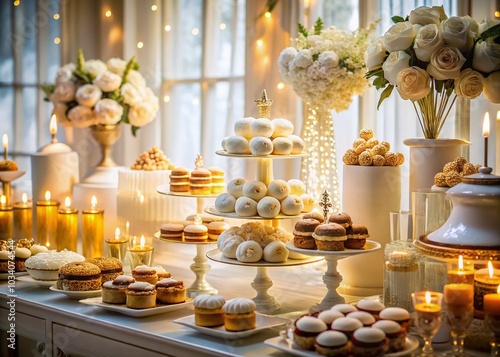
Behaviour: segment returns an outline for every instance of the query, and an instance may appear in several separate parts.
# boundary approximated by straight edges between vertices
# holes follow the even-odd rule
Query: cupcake
[[[224,326],[227,331],[243,331],[257,328],[256,327],[256,305],[254,301],[250,299],[244,298],[236,298],[226,302],[223,307],[224,313]]]
[[[350,356],[350,343],[346,335],[340,332],[336,331],[323,331],[316,337],[314,346],[317,353],[320,355],[332,357],[345,357]]]
[[[362,249],[366,243],[366,239],[370,237],[367,229],[365,226],[358,224],[353,224],[346,228],[346,234],[347,238],[344,244],[345,248],[354,249]]]
[[[329,223],[320,225],[316,228],[313,234],[317,248],[320,250],[331,251],[344,251],[344,242],[347,238],[346,235],[345,228],[338,224],[334,223]]]
[[[112,257],[96,257],[94,258],[88,258],[86,261],[96,265],[100,268],[101,272],[101,279],[102,283],[113,280],[120,275],[123,275],[123,269],[121,261],[119,259]]]
[[[393,353],[403,351],[405,346],[407,333],[406,329],[396,322],[389,320],[381,320],[372,325],[373,328],[377,328],[381,330],[385,333],[388,340],[388,352]]]
[[[313,239],[313,234],[315,230],[320,224],[320,222],[314,219],[303,219],[296,222],[293,233],[294,234],[294,238],[293,242],[295,247],[305,249],[316,249],[316,243],[314,237]]]
[[[155,286],[149,283],[145,282],[136,282],[129,285],[126,292],[126,306],[129,308],[137,309],[154,308],[156,305],[156,293]]]
[[[350,338],[356,330],[363,327],[363,323],[357,319],[346,317],[342,317],[344,318],[340,318],[336,319],[332,322],[331,329],[337,331],[341,332],[345,334]]]
[[[322,332],[327,330],[327,326],[324,321],[315,317],[309,316],[303,316],[295,321],[295,327],[293,333],[293,338],[294,342],[302,348],[308,350],[314,350],[316,338]]]
[[[57,287],[62,290],[73,291],[90,291],[101,290],[101,272],[98,266],[88,262],[85,261],[81,262],[74,262],[63,265],[59,270],[59,278],[57,282]]]
[[[31,256],[31,252],[30,249],[26,248],[16,247],[14,252],[15,254],[15,260],[14,258],[15,266],[15,270],[18,272],[25,272],[26,270],[25,261]]]
[[[389,307],[385,308],[379,312],[379,320],[391,320],[396,322],[406,329],[408,334],[412,323],[410,313],[406,309],[399,307]]]
[[[135,279],[129,276],[121,275],[110,281],[106,281],[102,286],[102,293],[101,291],[102,298],[102,302],[106,303],[115,304],[126,304],[126,292],[129,285],[135,282]]]
[[[155,268],[149,267],[145,265],[139,265],[141,266],[136,266],[132,271],[132,276],[136,281],[137,282],[147,282],[154,285],[158,282],[158,276],[156,271]]]
[[[156,297],[158,303],[169,304],[174,304],[181,303],[186,301],[186,289],[183,283],[183,281],[179,281],[171,278],[166,278],[159,281],[156,285],[157,296]]]
[[[218,295],[201,294],[196,297],[193,302],[194,308],[195,324],[199,326],[208,327],[215,327],[224,325],[224,312],[223,307],[225,303],[225,299],[222,296]]]
[[[375,328],[363,327],[358,329],[353,333],[351,341],[352,343],[352,353],[354,356],[373,357],[383,356],[388,349],[388,342],[386,338],[385,334],[382,330]]]

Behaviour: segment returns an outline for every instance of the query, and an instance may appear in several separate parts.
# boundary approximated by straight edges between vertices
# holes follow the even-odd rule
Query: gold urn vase
[[[112,158],[112,151],[113,145],[117,142],[121,135],[120,129],[118,125],[95,125],[90,127],[92,137],[96,140],[100,147],[102,154],[102,158],[97,166],[106,168],[113,167],[117,166],[117,165]]]

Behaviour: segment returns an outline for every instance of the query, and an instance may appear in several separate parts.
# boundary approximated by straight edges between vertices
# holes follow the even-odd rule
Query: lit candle
[[[97,208],[97,198],[92,195],[91,204],[91,210],[82,210],[82,240],[83,254],[86,258],[103,256],[104,232],[104,218],[103,220],[104,210]]]
[[[480,269],[475,272],[474,281],[474,306],[477,311],[483,311],[483,303],[484,295],[496,292],[498,284],[500,286],[500,270],[494,268],[490,260],[487,268]]]
[[[13,208],[7,204],[7,199],[5,195],[1,195],[0,200],[0,238],[5,240],[12,239],[13,235]]]
[[[7,160],[8,158],[8,138],[7,134],[3,134],[2,141],[4,149],[4,160]]]
[[[139,265],[144,265],[151,266],[153,254],[153,247],[146,244],[144,235],[142,235],[140,241],[140,245],[135,245],[135,238],[134,241],[134,246],[128,249],[131,267],[133,269]]]
[[[56,245],[57,231],[57,214],[60,202],[51,200],[51,195],[50,191],[46,191],[45,196],[45,200],[39,201],[36,202],[37,237],[37,241],[38,243],[46,246],[51,249],[55,249]]]
[[[462,255],[460,255],[458,261],[458,269],[451,269],[447,271],[448,279],[448,283],[453,284],[474,284],[474,271],[472,265],[468,265],[466,270],[464,267],[464,264]]]
[[[488,167],[488,137],[490,133],[490,125],[489,114],[490,113],[486,112],[484,117],[482,134],[484,138],[484,167]]]
[[[57,250],[61,250],[65,248],[71,251],[77,252],[78,226],[78,210],[71,208],[71,202],[70,197],[65,197],[65,207],[60,209],[58,213],[58,217],[56,247]]]
[[[473,310],[474,292],[474,286],[470,284],[446,284],[444,287],[444,299],[447,309],[451,312],[457,316]]]
[[[487,314],[494,316],[500,316],[500,285],[498,285],[496,294],[485,294],[484,297],[484,312]]]
[[[32,204],[28,202],[27,194],[23,192],[22,197],[22,201],[15,203],[13,207],[14,225],[14,239],[32,238],[33,234],[32,229],[33,224],[32,219]]]
[[[432,295],[430,291],[426,291],[424,297],[425,297],[425,301],[416,303],[414,307],[416,312],[430,314],[435,314],[439,315],[439,314],[441,310],[441,305],[437,303],[433,302],[433,300]]]
[[[51,117],[51,119],[49,125],[49,129],[51,136],[51,141],[52,143],[56,143],[57,141],[56,137],[57,131],[57,121],[56,116],[54,113]]]
[[[128,242],[129,241],[127,237],[121,237],[120,229],[117,226],[115,230],[115,235],[113,239],[106,239],[105,241],[107,248],[107,256],[113,257],[123,261],[125,257],[126,250]]]
[[[495,140],[495,146],[496,150],[495,151],[496,155],[495,166],[496,174],[499,175],[500,173],[500,111],[497,111],[496,121]]]

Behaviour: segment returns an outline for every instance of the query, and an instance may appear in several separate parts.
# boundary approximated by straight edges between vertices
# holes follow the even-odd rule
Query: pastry
[[[195,324],[199,326],[208,327],[215,327],[224,325],[224,312],[223,307],[226,301],[222,296],[218,295],[201,294],[201,295],[196,296],[193,302],[194,308],[194,312]]]
[[[221,250],[224,256],[232,259],[236,259],[236,252],[238,248],[239,245],[244,242],[243,238],[239,236],[236,235],[226,240]]]
[[[142,152],[135,162],[129,167],[133,170],[144,170],[149,171],[164,170],[168,170],[173,168],[173,166],[168,158],[165,156],[163,151],[156,146],[154,146],[147,151]]]
[[[158,276],[155,268],[146,266],[147,265],[140,265],[135,267],[132,271],[132,276],[136,281],[137,282],[147,282],[154,285],[156,284],[158,280]]]
[[[253,138],[258,137],[263,137],[270,138],[274,131],[274,125],[272,121],[270,119],[266,118],[258,118],[251,122],[251,130],[252,136]]]
[[[257,214],[257,202],[254,200],[248,197],[242,196],[243,197],[239,197],[236,201],[235,208],[235,212],[240,216],[245,217],[256,216]]]
[[[221,252],[222,250],[224,245],[228,240],[233,238],[238,235],[240,228],[241,227],[236,226],[232,226],[234,227],[231,227],[220,235],[217,241],[217,247]]]
[[[181,167],[176,167],[171,171],[170,178],[170,192],[189,192],[189,172],[187,168]]]
[[[219,194],[223,192],[224,190],[225,185],[224,176],[224,171],[220,168],[213,166],[208,168],[208,172],[209,170],[211,174],[211,194]]]
[[[267,195],[268,195],[275,198],[280,201],[287,197],[290,193],[290,188],[288,184],[285,180],[279,179],[277,179],[270,182],[267,187]]]
[[[129,276],[124,275],[120,275],[112,281],[106,281],[102,286],[102,293],[101,291],[102,298],[102,302],[106,303],[117,304],[126,304],[126,293],[127,289],[130,284],[135,282],[135,279]]]
[[[243,196],[243,186],[247,181],[246,179],[242,178],[237,178],[230,181],[227,186],[227,193],[228,193],[235,197],[236,199],[242,196]]]
[[[350,216],[346,213],[342,212],[338,212],[340,213],[335,213],[330,215],[328,219],[329,224],[330,223],[335,223],[339,224],[345,228],[346,228],[352,225],[352,220]]]
[[[398,323],[405,328],[408,333],[412,324],[411,317],[410,313],[406,309],[399,307],[388,307],[381,310],[378,315],[380,320],[390,320],[394,321]]]
[[[307,213],[312,211],[314,208],[315,202],[314,197],[310,194],[305,193],[300,196],[300,198],[302,201],[304,206],[302,210],[303,213]]]
[[[326,310],[319,312],[320,313],[316,317],[324,321],[328,328],[329,330],[331,327],[331,325],[334,320],[338,318],[345,317],[342,313],[336,310],[333,310],[329,309],[331,310]]]
[[[9,270],[9,260],[10,262],[9,255],[9,251],[7,250],[1,250],[0,253],[0,273],[7,273]]]
[[[193,195],[211,195],[211,188],[212,176],[210,171],[206,169],[202,168],[197,168],[191,172],[189,180],[189,192]]]
[[[294,342],[302,348],[308,350],[313,350],[314,348],[316,337],[322,332],[327,330],[327,326],[324,321],[315,317],[309,316],[303,316],[295,321],[295,327],[293,333],[293,338]]]
[[[243,262],[250,263],[259,261],[263,255],[263,250],[260,244],[251,240],[247,240],[249,241],[245,241],[238,245],[236,252],[236,260]]]
[[[264,247],[263,252],[263,259],[268,262],[273,263],[285,262],[288,258],[289,252],[286,246],[281,240],[276,240],[269,243]]]
[[[160,237],[163,238],[175,240],[182,240],[183,236],[184,225],[180,223],[165,223],[167,224],[162,224],[160,228]]]
[[[264,196],[257,204],[257,211],[258,215],[264,218],[273,218],[277,216],[280,212],[281,208],[281,206],[280,202],[276,198],[269,196]]]
[[[32,238],[21,238],[23,239],[19,239],[15,244],[16,247],[21,247],[30,249],[34,244],[34,239]]]
[[[346,315],[346,317],[348,317],[358,319],[361,323],[362,321],[363,326],[368,327],[372,326],[376,321],[375,317],[371,314],[367,312],[363,311],[354,311],[356,312],[351,312]]]
[[[37,244],[35,244],[31,246],[30,249],[32,256],[38,254],[38,253],[47,252],[48,250],[48,248],[46,246]]]
[[[294,129],[294,125],[288,120],[283,118],[276,118],[272,120],[272,121],[274,128],[272,135],[272,138],[281,137],[287,137],[292,134]]]
[[[251,128],[252,122],[256,119],[252,117],[244,117],[246,118],[239,119],[235,121],[234,128],[234,132],[235,134],[246,138],[246,139],[250,139],[253,137]]]
[[[183,283],[183,281],[179,281],[171,278],[166,278],[159,281],[156,285],[156,292],[157,294],[156,299],[158,303],[169,304],[174,304],[181,303],[186,301],[186,289]]]
[[[227,213],[234,212],[235,210],[236,199],[232,194],[228,193],[222,193],[216,198],[215,203],[215,209],[220,212],[223,213]]]
[[[202,242],[207,241],[208,237],[208,229],[205,225],[201,224],[195,224],[187,226],[184,229],[184,239],[185,241],[194,242]]]
[[[313,237],[314,230],[320,225],[320,222],[314,219],[303,219],[296,222],[293,233],[294,235],[294,246],[298,248],[307,249],[317,249],[315,241]]]
[[[256,305],[254,301],[246,298],[236,298],[226,302],[223,307],[224,313],[224,326],[227,331],[243,331],[252,329],[256,328]]]
[[[350,304],[344,303],[340,303],[342,304],[337,304],[331,307],[331,310],[335,310],[340,312],[346,315],[351,312],[358,311],[356,307]]]
[[[360,329],[358,328],[364,327],[363,326],[362,322],[357,319],[346,317],[342,317],[336,319],[332,322],[331,329],[337,331],[341,332],[345,334],[350,338],[355,330]]]
[[[293,155],[297,155],[302,153],[304,148],[304,144],[303,139],[296,135],[289,135],[288,137],[292,142],[293,145],[291,153]]]
[[[366,239],[370,237],[367,229],[365,226],[358,224],[353,224],[346,228],[346,233],[347,239],[344,243],[345,248],[354,249],[362,249],[366,243]]]
[[[112,257],[97,257],[95,258],[88,258],[87,261],[98,266],[101,271],[101,282],[103,283],[107,281],[113,280],[118,276],[123,274],[123,267],[121,262],[119,259]]]
[[[403,351],[405,347],[407,333],[406,329],[396,322],[389,320],[381,320],[376,322],[371,326],[374,328],[378,328],[384,332],[388,340],[388,352],[393,353]]]
[[[83,256],[74,252],[65,249],[59,252],[53,251],[42,252],[32,256],[26,260],[25,265],[28,272],[33,279],[37,280],[56,281],[58,278],[59,272],[59,268],[65,264],[72,262],[80,262],[86,260]]]
[[[155,266],[154,268],[156,271],[158,277],[158,281],[159,281],[165,278],[170,278],[172,277],[171,273],[166,271],[162,266]]]
[[[252,199],[257,202],[265,196],[266,196],[267,192],[267,187],[263,182],[259,181],[250,181],[248,182],[247,182],[243,185],[242,192],[244,196]]]
[[[232,135],[227,137],[224,141],[225,150],[229,153],[232,154],[250,154],[249,143],[248,141],[245,137],[237,135]]]
[[[324,222],[324,216],[318,212],[314,211],[307,213],[302,216],[303,219],[314,219],[322,223]]]
[[[14,252],[15,254],[15,260],[14,258],[15,268],[16,272],[25,272],[26,270],[25,261],[31,256],[31,252],[29,248],[16,247]]]
[[[334,223],[329,223],[327,224],[322,224],[317,227],[316,228],[313,234],[317,248],[320,250],[333,251],[344,251],[344,242],[347,238],[346,235],[345,228],[338,224]]]
[[[346,357],[350,356],[350,343],[346,335],[340,332],[336,331],[323,331],[316,337],[314,346],[317,353],[320,355],[332,357]]]
[[[82,262],[74,262],[63,265],[59,270],[59,275],[57,283],[57,287],[62,290],[73,291],[93,291],[101,289],[101,279],[99,267],[89,262],[84,261]]]
[[[154,285],[147,282],[136,282],[129,285],[126,292],[126,305],[128,308],[137,309],[154,308],[156,305],[156,296],[157,294]]]
[[[18,169],[17,163],[15,161],[9,160],[0,160],[0,171],[17,171]]]
[[[287,155],[291,153],[293,149],[293,144],[291,140],[286,137],[277,137],[272,140],[272,144],[273,148],[272,154],[279,155]]]
[[[226,222],[212,222],[207,225],[208,235],[208,239],[211,240],[217,240],[220,235],[230,227]]]
[[[385,334],[382,330],[376,328],[362,327],[353,332],[352,339],[351,338],[352,346],[352,352],[353,356],[374,357],[383,356],[388,349],[387,340]]]
[[[304,205],[300,197],[292,194],[291,194],[281,201],[281,212],[286,215],[291,215],[289,216],[297,215],[301,213],[304,207]]]
[[[259,136],[257,136],[249,140],[249,148],[252,155],[259,156],[264,156],[268,155],[272,153],[274,148],[273,146],[273,142],[267,137]]]
[[[192,221],[194,222],[197,218],[201,218],[201,221],[203,225],[207,226],[209,223],[214,222],[220,222],[224,221],[224,217],[218,217],[213,215],[207,214],[193,214],[186,217],[187,222],[188,221]]]
[[[380,311],[381,311],[386,307],[382,303],[376,300],[364,298],[364,299],[359,300],[356,304],[356,308],[360,311],[364,311],[369,313],[375,316],[376,317],[378,317]]]
[[[302,194],[306,193],[306,187],[304,183],[301,180],[297,179],[291,179],[287,181],[287,182],[290,188],[290,195],[295,195],[300,197]]]

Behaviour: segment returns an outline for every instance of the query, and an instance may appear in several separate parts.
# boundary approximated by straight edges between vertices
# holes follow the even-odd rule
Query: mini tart
[[[194,195],[211,195],[211,188],[212,176],[210,171],[202,168],[197,168],[191,172],[191,175],[189,179],[189,192]]]
[[[296,222],[293,233],[294,235],[294,240],[293,242],[295,247],[305,249],[316,249],[316,243],[314,237],[313,239],[313,234],[315,230],[320,224],[319,220],[311,219],[303,219]]]
[[[112,257],[97,257],[93,258],[88,258],[86,261],[96,265],[100,268],[101,272],[101,282],[103,283],[107,281],[111,281],[120,275],[123,275],[123,267],[121,262],[119,259]]]
[[[226,301],[222,296],[218,295],[201,294],[196,297],[193,302],[194,308],[195,324],[199,326],[210,327],[215,327],[224,325],[224,312],[223,307]]]
[[[338,212],[340,213],[335,213],[330,215],[328,219],[328,223],[335,223],[339,224],[345,228],[346,228],[352,225],[352,220],[350,216],[346,213],[342,212]]]
[[[165,304],[173,304],[182,303],[186,301],[186,289],[182,281],[178,281],[174,279],[170,278],[166,278],[159,281],[156,285],[157,297],[156,295],[157,302]]]
[[[74,262],[63,265],[59,270],[59,278],[57,282],[57,287],[62,290],[73,291],[86,291],[101,290],[101,272],[99,267],[94,264],[84,261],[82,262]]]
[[[349,356],[350,352],[350,343],[346,335],[341,332],[335,331],[323,331],[316,337],[314,346],[317,353],[324,356],[335,357],[345,357]]]
[[[161,238],[163,238],[175,240],[182,240],[183,236],[184,225],[180,223],[165,223],[167,224],[162,224],[160,228],[160,234]]]
[[[406,329],[396,322],[389,320],[381,320],[372,325],[373,328],[377,328],[385,332],[387,339],[389,340],[388,345],[389,349],[388,352],[398,352],[403,351],[405,346],[407,333]]]
[[[322,332],[327,330],[327,326],[324,321],[315,317],[309,316],[303,316],[295,321],[295,327],[293,333],[293,339],[296,344],[303,348],[307,350],[314,350],[315,342],[317,336]]]
[[[186,168],[182,167],[175,167],[172,171],[170,177],[170,192],[189,192],[189,172]]]
[[[329,223],[327,224],[322,224],[317,227],[314,232],[313,237],[319,250],[332,251],[344,251],[344,242],[347,238],[346,235],[345,228],[338,224],[334,223]]]
[[[351,312],[358,311],[358,309],[354,306],[350,304],[344,303],[340,303],[342,304],[337,304],[331,307],[331,310],[335,310],[340,312],[346,315]]]
[[[363,325],[363,326],[368,327],[372,326],[376,321],[375,317],[371,314],[367,312],[363,311],[357,311],[346,314],[346,317],[358,319]]]
[[[325,322],[329,330],[331,327],[332,322],[338,318],[345,317],[344,314],[339,311],[335,310],[325,310],[318,313],[317,317]]]
[[[380,302],[375,300],[369,299],[360,299],[356,304],[356,308],[360,311],[364,311],[369,313],[373,315],[377,318],[379,315],[380,311],[381,311],[386,307]]]
[[[137,309],[154,308],[156,305],[156,294],[155,286],[149,283],[145,282],[136,282],[129,285],[126,294],[126,306],[129,308]]]
[[[372,357],[383,356],[388,349],[388,342],[386,338],[385,334],[382,330],[375,328],[363,327],[356,330],[353,334],[351,338],[352,346],[352,351],[351,351],[354,356],[359,356]]]
[[[29,248],[17,247],[15,249],[15,261],[14,259],[15,265],[15,270],[18,272],[22,272],[26,271],[25,261],[31,256],[31,252]]]
[[[185,227],[184,228],[184,241],[198,242],[202,242],[207,241],[208,237],[208,228],[204,225],[196,224],[192,224],[194,225],[189,225]]]
[[[366,240],[370,237],[368,233],[368,229],[364,226],[359,224],[353,224],[346,228],[347,239],[344,243],[345,248],[354,249],[361,249],[366,245]]]
[[[126,292],[129,285],[135,282],[135,279],[129,276],[120,275],[112,281],[108,281],[103,284],[101,293],[102,297],[102,302],[106,303],[117,304],[126,304]]]
[[[208,239],[213,240],[217,240],[220,235],[221,234],[225,231],[230,228],[229,224],[225,222],[211,222],[207,225],[208,235]]]
[[[337,331],[343,332],[345,334],[350,338],[352,336],[353,332],[360,328],[364,327],[363,326],[362,322],[361,322],[357,319],[346,317],[342,317],[344,318],[340,318],[336,319],[332,322],[331,329]]]
[[[224,326],[227,331],[243,331],[257,328],[256,327],[256,305],[254,301],[250,299],[244,298],[236,298],[226,302],[223,307],[224,313]]]
[[[400,307],[387,307],[379,312],[379,320],[391,320],[396,322],[406,329],[407,333],[409,333],[410,328],[412,324],[411,316],[409,312],[405,309]]]
[[[136,267],[132,270],[132,276],[136,281],[137,282],[147,282],[154,285],[158,282],[158,276],[155,268],[149,267],[145,265],[141,265]]]

